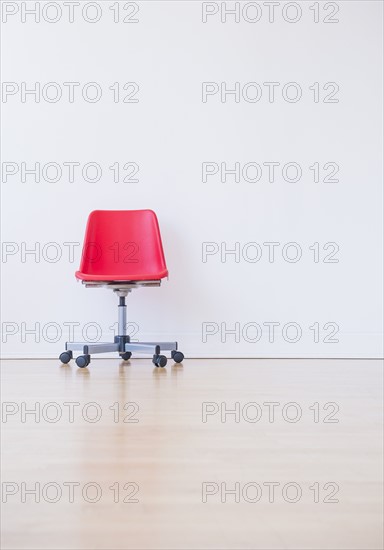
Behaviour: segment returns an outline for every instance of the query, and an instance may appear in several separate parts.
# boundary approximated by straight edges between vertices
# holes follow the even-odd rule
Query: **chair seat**
[[[106,281],[82,280],[81,282],[88,288],[104,287],[109,288],[113,290],[122,290],[138,288],[143,287],[158,287],[162,284],[160,279],[158,280],[148,280],[136,281],[132,280],[128,281],[118,281],[120,280]]]
[[[76,271],[75,275],[77,279],[84,281],[109,281],[128,282],[149,281],[162,279],[168,276],[168,269],[163,270],[156,273],[145,274],[147,273],[135,274],[130,277],[126,274],[120,274],[116,273],[112,274],[90,274],[84,273],[80,271]]]
[[[95,210],[89,215],[83,249],[81,263],[79,269],[75,274],[76,278],[83,281],[141,281],[162,279],[168,276],[157,218],[155,213],[151,210],[123,210],[113,211]]]

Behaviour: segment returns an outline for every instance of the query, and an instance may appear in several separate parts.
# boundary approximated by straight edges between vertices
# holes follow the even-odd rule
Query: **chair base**
[[[137,286],[134,282],[114,282],[110,283],[98,282],[93,286],[109,286],[119,298],[118,313],[118,329],[120,336],[115,336],[114,342],[93,343],[83,342],[67,342],[65,346],[65,351],[59,355],[59,360],[64,364],[68,363],[73,357],[73,352],[78,351],[82,353],[75,360],[77,365],[82,368],[88,366],[91,360],[91,354],[114,352],[118,352],[120,356],[123,360],[127,360],[131,357],[132,352],[153,354],[152,362],[159,367],[164,367],[167,362],[166,356],[161,354],[161,351],[170,351],[172,359],[177,363],[181,363],[184,358],[183,352],[178,351],[178,342],[131,342],[129,337],[126,333],[126,305],[125,301],[128,293]],[[138,286],[158,285],[161,281],[146,281],[142,283],[140,281]],[[86,281],[87,286],[92,282]]]
[[[73,357],[73,352],[80,351],[81,353],[75,360],[76,364],[81,368],[88,366],[91,360],[91,355],[100,353],[117,352],[124,361],[129,360],[133,352],[138,353],[149,353],[153,355],[152,362],[158,367],[163,367],[167,364],[167,360],[166,356],[161,354],[162,351],[171,351],[171,358],[177,363],[181,363],[185,356],[179,351],[177,342],[129,342],[129,336],[116,336],[114,343],[104,342],[93,343],[81,342],[67,342],[65,346],[65,350],[59,357],[62,363],[68,363]]]

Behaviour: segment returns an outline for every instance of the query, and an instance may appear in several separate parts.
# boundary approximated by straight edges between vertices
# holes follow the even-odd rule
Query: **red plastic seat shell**
[[[75,274],[77,279],[85,281],[137,281],[158,280],[168,276],[162,244],[158,221],[155,213],[151,210],[95,210],[89,214],[85,235],[80,269]]]

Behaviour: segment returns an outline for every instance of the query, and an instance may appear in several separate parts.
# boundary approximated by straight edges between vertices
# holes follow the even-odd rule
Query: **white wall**
[[[186,355],[198,357],[381,357],[381,194],[382,3],[374,1],[309,2],[290,3],[280,2],[270,23],[267,4],[240,2],[240,22],[232,15],[223,23],[218,12],[202,23],[202,10],[216,11],[222,3],[178,2],[137,2],[138,13],[133,15],[133,3],[120,2],[119,22],[114,23],[113,2],[102,1],[74,6],[74,23],[68,22],[69,8],[62,2],[3,2],[3,81],[8,83],[2,105],[3,116],[2,179],[3,211],[3,289],[2,303],[3,357],[57,357],[68,335],[68,323],[76,323],[75,338],[80,339],[85,323],[98,323],[103,331],[102,339],[110,339],[117,299],[107,290],[86,289],[75,281],[87,215],[92,209],[154,209],[158,214],[170,276],[160,289],[138,290],[129,297],[129,317],[138,327],[138,338],[177,338]],[[232,174],[222,184],[219,173],[202,181],[203,162],[226,163],[228,168],[252,162],[264,167],[259,182],[236,181]],[[35,163],[57,163],[64,169],[60,181],[52,183],[53,168],[36,183],[32,174],[22,179],[23,162],[29,170]],[[230,89],[240,82],[240,97],[212,95],[202,102],[202,82],[224,83]],[[138,163],[138,182],[114,182],[110,166],[119,162],[122,180],[124,163]],[[202,262],[203,242],[218,243],[218,250],[240,245],[240,257],[212,255]],[[55,87],[42,89],[39,103],[33,95],[22,96],[22,81],[27,88],[54,82],[63,95],[56,103],[45,100],[54,97]],[[87,82],[97,82],[103,92],[100,100],[94,103],[84,100],[80,91]],[[295,183],[283,180],[282,165],[295,161],[302,169],[302,178]],[[89,162],[97,163],[103,172],[99,182],[85,182],[80,169]],[[295,241],[303,254],[294,264],[282,257],[283,245]],[[294,81],[303,93],[296,103],[283,98],[282,88]],[[133,88],[121,90],[125,82],[135,82],[140,87],[131,104],[121,101]],[[257,248],[243,246],[256,241],[263,254],[257,263],[245,260],[242,253],[252,255]],[[274,181],[269,183],[266,162],[280,162]],[[79,162],[74,182],[68,182],[68,162]],[[295,328],[281,327],[294,321],[303,333],[297,342],[291,342]],[[267,322],[279,322],[273,343],[268,338]],[[277,242],[275,261],[269,263],[267,242]],[[277,82],[275,100],[269,103],[267,82]],[[40,23],[24,12],[36,4],[41,16]],[[73,102],[68,102],[68,82],[78,82]],[[330,161],[339,167],[333,183],[322,181],[333,169]],[[335,247],[325,243],[337,243],[336,263],[323,262]],[[120,83],[120,101],[115,103],[110,85]],[[258,102],[251,101],[257,89],[251,82],[259,83],[263,94]],[[22,252],[40,242],[40,252],[35,256]],[[73,262],[69,261],[69,247],[63,243],[77,243]],[[314,182],[313,164],[320,163],[320,182]],[[223,334],[222,325],[239,331],[238,337]],[[203,323],[218,333],[202,338]],[[320,261],[314,262],[313,243],[320,246]],[[256,323],[263,329],[258,342],[253,342]],[[314,101],[315,90],[309,87],[319,82],[319,102]],[[324,342],[337,326],[336,342]],[[97,15],[95,3],[101,19],[93,24],[85,21]],[[294,98],[293,86],[284,90],[285,97]],[[46,254],[54,256],[58,249],[62,257],[55,263]],[[126,16],[138,19],[137,23],[121,22]],[[314,23],[315,7],[319,7],[319,23]],[[259,22],[246,22],[258,14]],[[317,325],[320,342],[314,342]],[[37,334],[24,333],[36,327]],[[324,102],[326,96],[338,102]],[[326,17],[339,22],[323,22]],[[5,177],[5,171],[18,171]],[[252,166],[247,175],[254,177]]]

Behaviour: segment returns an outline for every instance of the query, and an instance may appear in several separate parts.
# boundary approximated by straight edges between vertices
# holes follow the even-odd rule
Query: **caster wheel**
[[[179,351],[174,350],[171,352],[171,356],[173,360],[177,363],[181,363],[182,362],[184,358],[184,354],[183,353]]]
[[[123,361],[128,361],[132,355],[132,352],[123,352],[125,353],[121,353],[120,356],[121,357]]]
[[[69,363],[72,358],[73,358],[72,351],[66,351],[62,353],[61,353],[59,357],[59,360],[64,364],[65,364]]]
[[[156,366],[157,367],[165,367],[166,363],[167,365],[167,360],[166,356],[162,355],[154,355],[152,361]]]
[[[83,355],[78,357],[77,356],[75,363],[76,361],[77,366],[81,368],[87,367],[90,363],[90,355]]]

